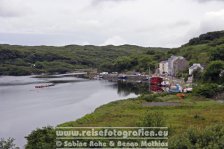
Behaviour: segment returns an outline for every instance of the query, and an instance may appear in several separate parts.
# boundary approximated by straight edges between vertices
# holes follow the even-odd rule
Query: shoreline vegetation
[[[121,100],[109,103],[110,104],[103,105],[96,109],[93,113],[85,115],[85,116],[75,121],[69,122],[59,125],[61,127],[75,127],[102,126],[100,127],[106,126],[119,127],[117,126],[128,127],[134,127],[138,125],[138,121],[141,121],[145,114],[150,111],[155,112],[162,113],[166,115],[167,121],[166,119],[168,125],[173,127],[175,131],[176,130],[181,129],[185,129],[191,125],[196,125],[203,128],[204,126],[217,123],[224,123],[224,119],[222,117],[222,112],[224,112],[224,102],[220,103],[212,99],[191,95],[193,94],[188,94],[185,99],[181,100],[175,95],[157,95],[157,97],[154,97],[153,102],[164,103],[179,103],[178,105],[172,106],[149,106],[151,105],[145,106],[146,103],[150,103],[152,102],[150,98],[151,94],[146,94],[139,97],[131,99]],[[212,118],[210,114],[213,114]],[[200,121],[201,118],[204,121]]]

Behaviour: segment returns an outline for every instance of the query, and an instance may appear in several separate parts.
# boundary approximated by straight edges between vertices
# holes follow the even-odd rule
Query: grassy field
[[[189,95],[181,102],[176,95],[169,95],[162,97],[160,97],[156,100],[166,102],[177,102],[181,105],[173,107],[169,106],[163,107],[155,107],[143,106],[146,101],[141,99],[141,97],[134,99],[130,99],[113,102],[102,106],[98,108],[92,113],[87,115],[82,118],[72,122],[68,122],[60,125],[61,126],[80,127],[79,126],[99,126],[103,127],[116,126],[122,127],[121,126],[127,127],[125,126],[138,126],[138,124],[144,117],[147,112],[156,112],[163,113],[165,117],[166,125],[168,127],[175,133],[180,133],[184,132],[187,128],[192,126],[202,128],[215,124],[224,124],[224,119],[223,115],[224,111],[224,104],[219,103],[216,101],[199,97]]]
[[[61,127],[134,127],[138,126],[147,127],[163,126],[168,127],[169,134],[168,141],[168,145],[170,149],[224,149],[224,119],[223,115],[224,111],[224,104],[213,100],[194,96],[188,94],[186,98],[180,101],[176,95],[159,95],[154,96],[148,95],[141,96],[135,99],[128,99],[109,103],[98,108],[92,113],[85,116],[75,121],[69,122],[59,125]],[[50,149],[56,148],[55,143],[56,138],[55,133],[55,129],[52,127],[46,127],[33,131],[27,138],[28,142],[27,143],[26,149],[31,149],[40,147]],[[155,106],[153,107],[145,106],[153,103],[162,104],[178,103],[178,106],[165,106],[161,107]],[[153,102],[146,102],[151,101]]]

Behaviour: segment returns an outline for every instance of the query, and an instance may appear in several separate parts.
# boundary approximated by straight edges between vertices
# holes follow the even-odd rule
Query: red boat
[[[153,85],[161,85],[162,81],[163,83],[163,78],[159,77],[153,77],[151,78],[150,79],[150,84]]]
[[[53,82],[52,84],[48,84],[40,85],[35,86],[35,88],[43,88],[47,87],[54,86]]]
[[[42,85],[37,85],[39,86],[35,86],[35,88],[43,88],[47,86]]]

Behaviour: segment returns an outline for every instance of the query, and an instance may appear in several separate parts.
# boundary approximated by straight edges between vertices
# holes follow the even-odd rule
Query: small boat
[[[118,78],[120,80],[126,80],[127,78],[127,76],[125,75],[119,75]]]
[[[42,85],[39,85],[35,86],[35,88],[44,88],[46,86]]]
[[[164,87],[166,87],[170,86],[170,82],[168,81],[165,81],[161,82],[161,85]]]
[[[51,83],[50,84],[38,85],[34,87],[37,88],[43,88],[48,87],[55,86],[55,84]]]
[[[182,92],[182,87],[178,84],[174,85],[176,86],[170,86],[169,92],[172,93],[178,93]]]
[[[183,92],[186,93],[192,92],[193,90],[193,88],[184,88]]]
[[[56,85],[52,83],[50,85],[49,83],[47,87],[54,86]]]

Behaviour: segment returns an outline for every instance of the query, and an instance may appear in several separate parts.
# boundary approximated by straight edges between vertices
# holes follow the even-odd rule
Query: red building
[[[150,84],[153,85],[161,85],[162,81],[163,83],[163,78],[159,77],[153,77],[151,78],[150,79]]]

